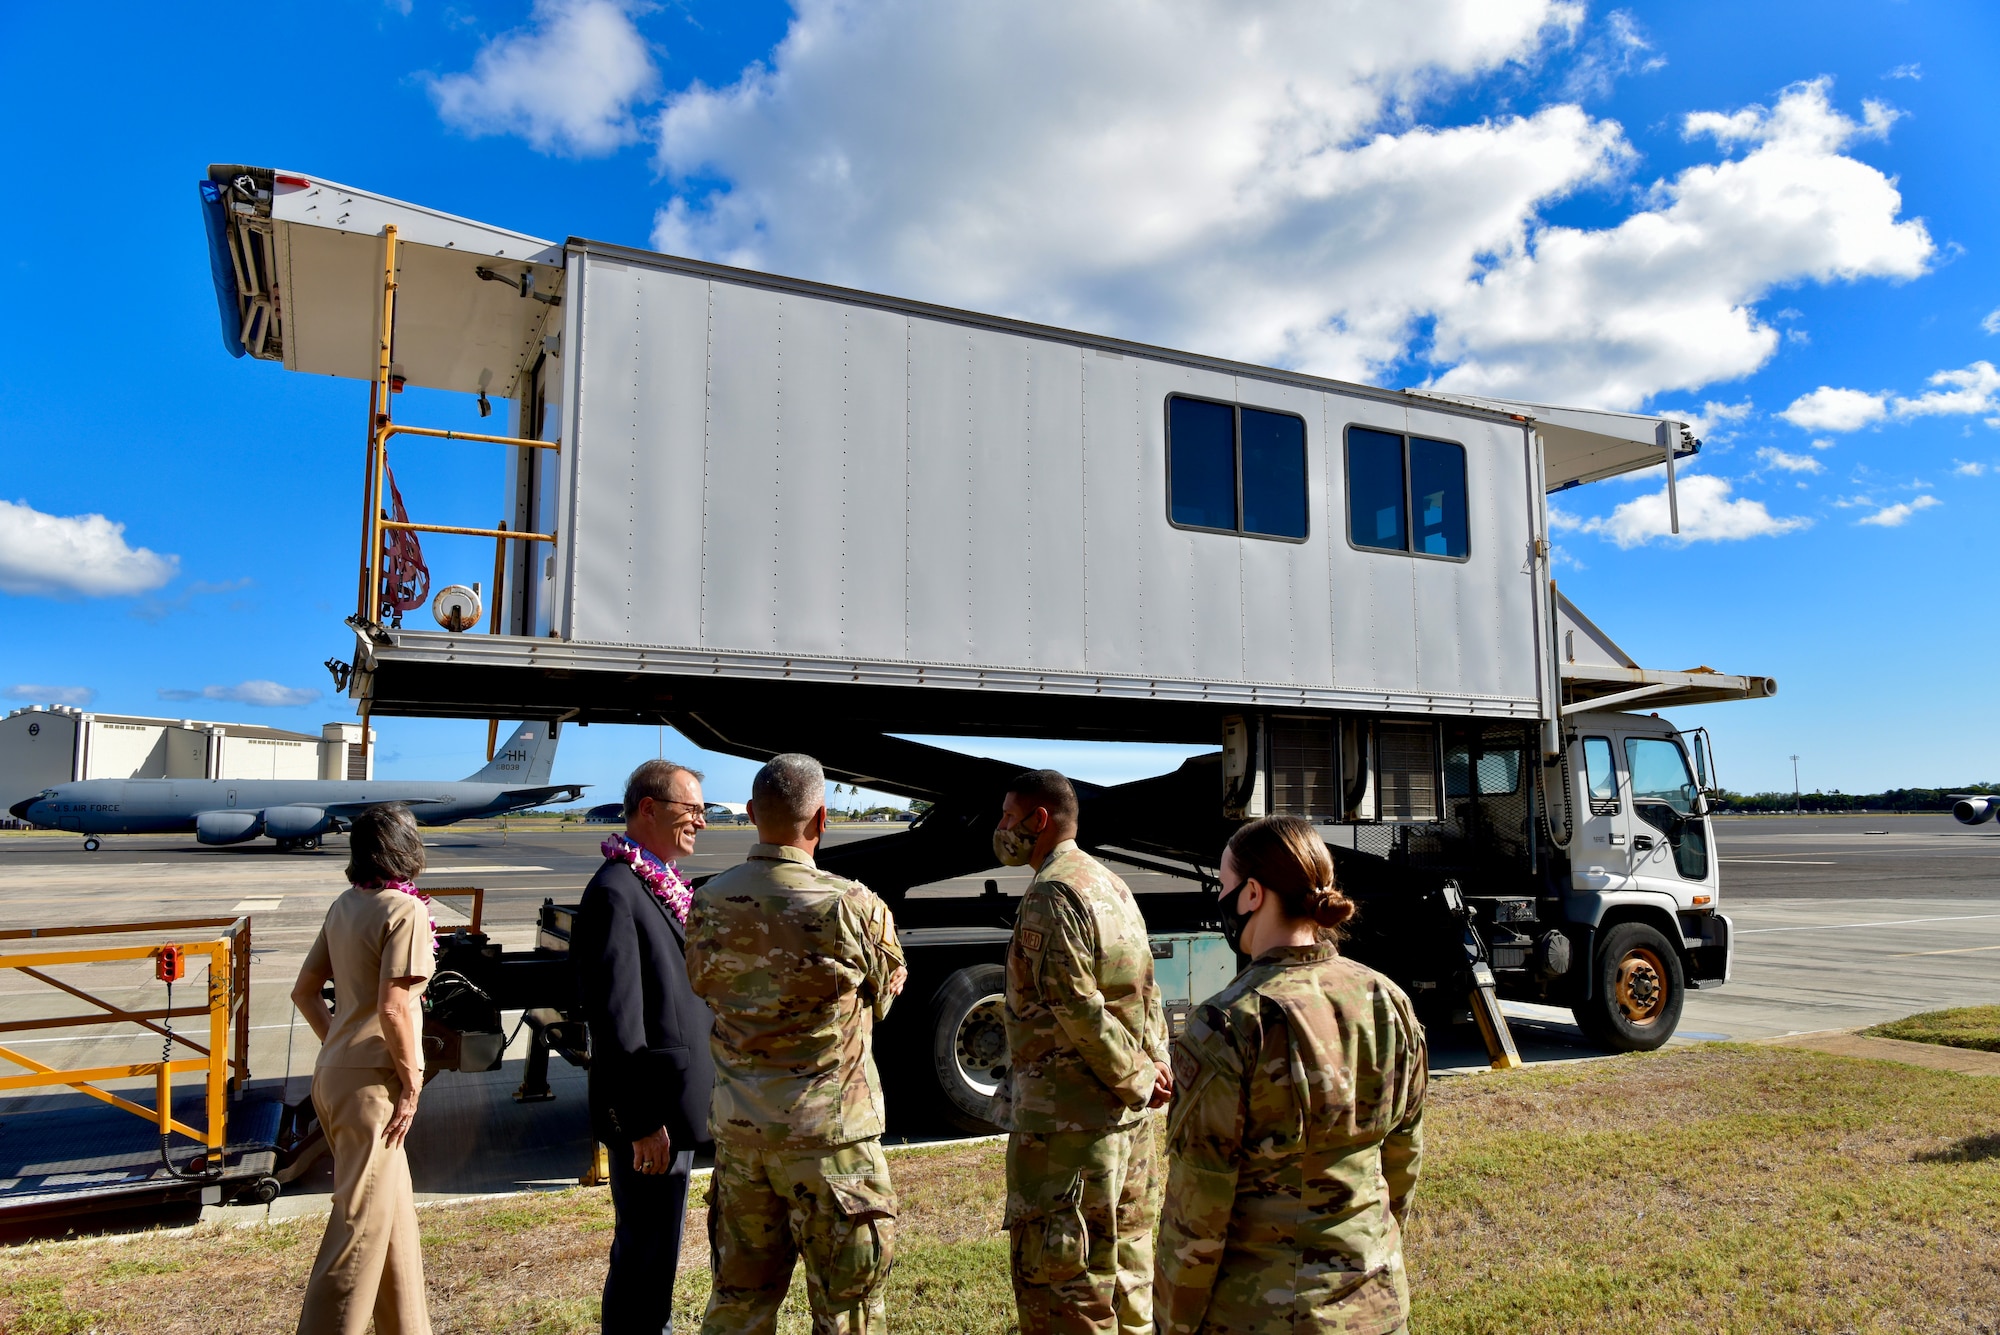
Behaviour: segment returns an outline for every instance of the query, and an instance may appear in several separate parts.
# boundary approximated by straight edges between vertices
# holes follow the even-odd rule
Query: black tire
[[[98,851],[101,845],[99,840],[94,837],[88,837],[84,842],[84,848],[86,852],[93,852]]]
[[[933,998],[932,1063],[944,1113],[952,1125],[975,1135],[999,1130],[988,1118],[991,1097],[1007,1061],[1004,1009],[1005,971],[1001,965],[988,963],[961,968],[948,978]]]
[[[1581,1029],[1595,1042],[1616,1052],[1649,1051],[1662,1046],[1673,1035],[1681,1015],[1686,987],[1681,955],[1661,932],[1647,924],[1627,922],[1613,927],[1599,940],[1592,963],[1592,997],[1571,1008]]]

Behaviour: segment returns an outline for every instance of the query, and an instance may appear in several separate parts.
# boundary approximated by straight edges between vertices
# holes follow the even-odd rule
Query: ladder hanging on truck
[[[1496,1063],[1511,1060],[1500,999],[1557,1001],[1610,1046],[1657,1046],[1678,1018],[1679,990],[1726,979],[1730,948],[1706,837],[1707,752],[1665,722],[1610,712],[1771,695],[1769,678],[1642,669],[1555,590],[1546,495],[1665,463],[1669,483],[1700,443],[1667,418],[1366,386],[586,240],[543,241],[296,173],[226,165],[202,183],[226,342],[232,352],[371,383],[352,694],[364,713],[671,724],[699,746],[752,758],[806,749],[836,778],[933,804],[914,829],[828,850],[824,861],[896,902],[922,983],[965,1009],[937,1019],[935,1068],[961,1112],[976,1105],[975,1033],[1012,911],[1006,903],[905,897],[910,888],[991,868],[989,834],[1012,766],[906,739],[916,734],[1212,744],[1168,776],[1082,790],[1086,847],[1212,891],[1222,843],[1243,819],[1283,812],[1313,819],[1364,912],[1350,947],[1448,1018],[1481,1018]],[[507,430],[464,437],[498,447],[498,512],[490,526],[384,518],[387,456],[455,433],[391,423],[388,404],[405,384],[507,401]],[[440,579],[495,569],[493,622],[424,631],[383,612],[385,533],[427,534]],[[1156,933],[1192,938],[1213,926],[1211,895],[1151,893],[1141,903]],[[1181,983],[1199,999],[1215,970]],[[412,514],[432,500],[411,480]]]

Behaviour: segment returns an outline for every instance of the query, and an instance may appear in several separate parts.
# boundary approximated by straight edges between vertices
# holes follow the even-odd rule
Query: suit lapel
[[[641,898],[653,905],[677,940],[684,946],[685,942],[684,927],[675,917],[661,897],[653,893],[644,880],[629,864],[623,864]]]

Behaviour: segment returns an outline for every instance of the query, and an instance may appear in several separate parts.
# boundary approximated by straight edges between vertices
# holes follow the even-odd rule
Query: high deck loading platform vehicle
[[[1117,786],[1083,785],[1082,842],[1100,855],[1212,889],[1224,839],[1245,818],[1292,812],[1315,820],[1362,912],[1348,950],[1395,976],[1437,1015],[1480,1017],[1497,1062],[1511,1059],[1497,997],[1570,1005],[1590,1034],[1614,1048],[1656,1047],[1673,1032],[1684,989],[1726,982],[1732,948],[1705,816],[1713,766],[1703,737],[1620,707],[1658,708],[1774,694],[1769,678],[1643,669],[1554,588],[1545,494],[1664,463],[1667,474],[1700,447],[1681,423],[1658,418],[1369,387],[585,240],[543,241],[292,172],[218,165],[202,184],[226,345],[291,369],[370,382],[355,654],[338,668],[362,713],[670,724],[700,746],[753,759],[803,749],[836,778],[933,804],[913,829],[827,850],[824,864],[868,883],[896,907],[921,1005],[891,1018],[929,1062],[950,1108],[975,1121],[1003,1054],[993,1001],[1013,900],[910,893],[993,866],[989,837],[1012,766],[909,740],[912,733],[1214,745],[1170,774]],[[494,446],[497,511],[492,528],[414,523],[388,479],[388,457],[449,434]],[[432,632],[406,625],[416,535],[492,543],[492,618]],[[1226,981],[1235,964],[1211,932],[1211,895],[1155,892],[1141,896],[1176,1012]],[[507,434],[464,436],[392,421],[394,392],[407,384],[508,401]]]

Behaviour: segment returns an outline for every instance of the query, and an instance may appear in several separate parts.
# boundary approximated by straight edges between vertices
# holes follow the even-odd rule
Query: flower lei
[[[679,923],[686,924],[693,889],[673,864],[661,861],[623,835],[614,835],[602,842],[601,853],[609,860],[626,862],[654,895],[661,900]]]
[[[374,882],[356,887],[370,891],[393,890],[413,897],[423,905],[429,927],[433,956],[437,955],[437,926],[431,908],[431,898],[419,890],[414,883],[404,880],[391,880],[382,882]]]

